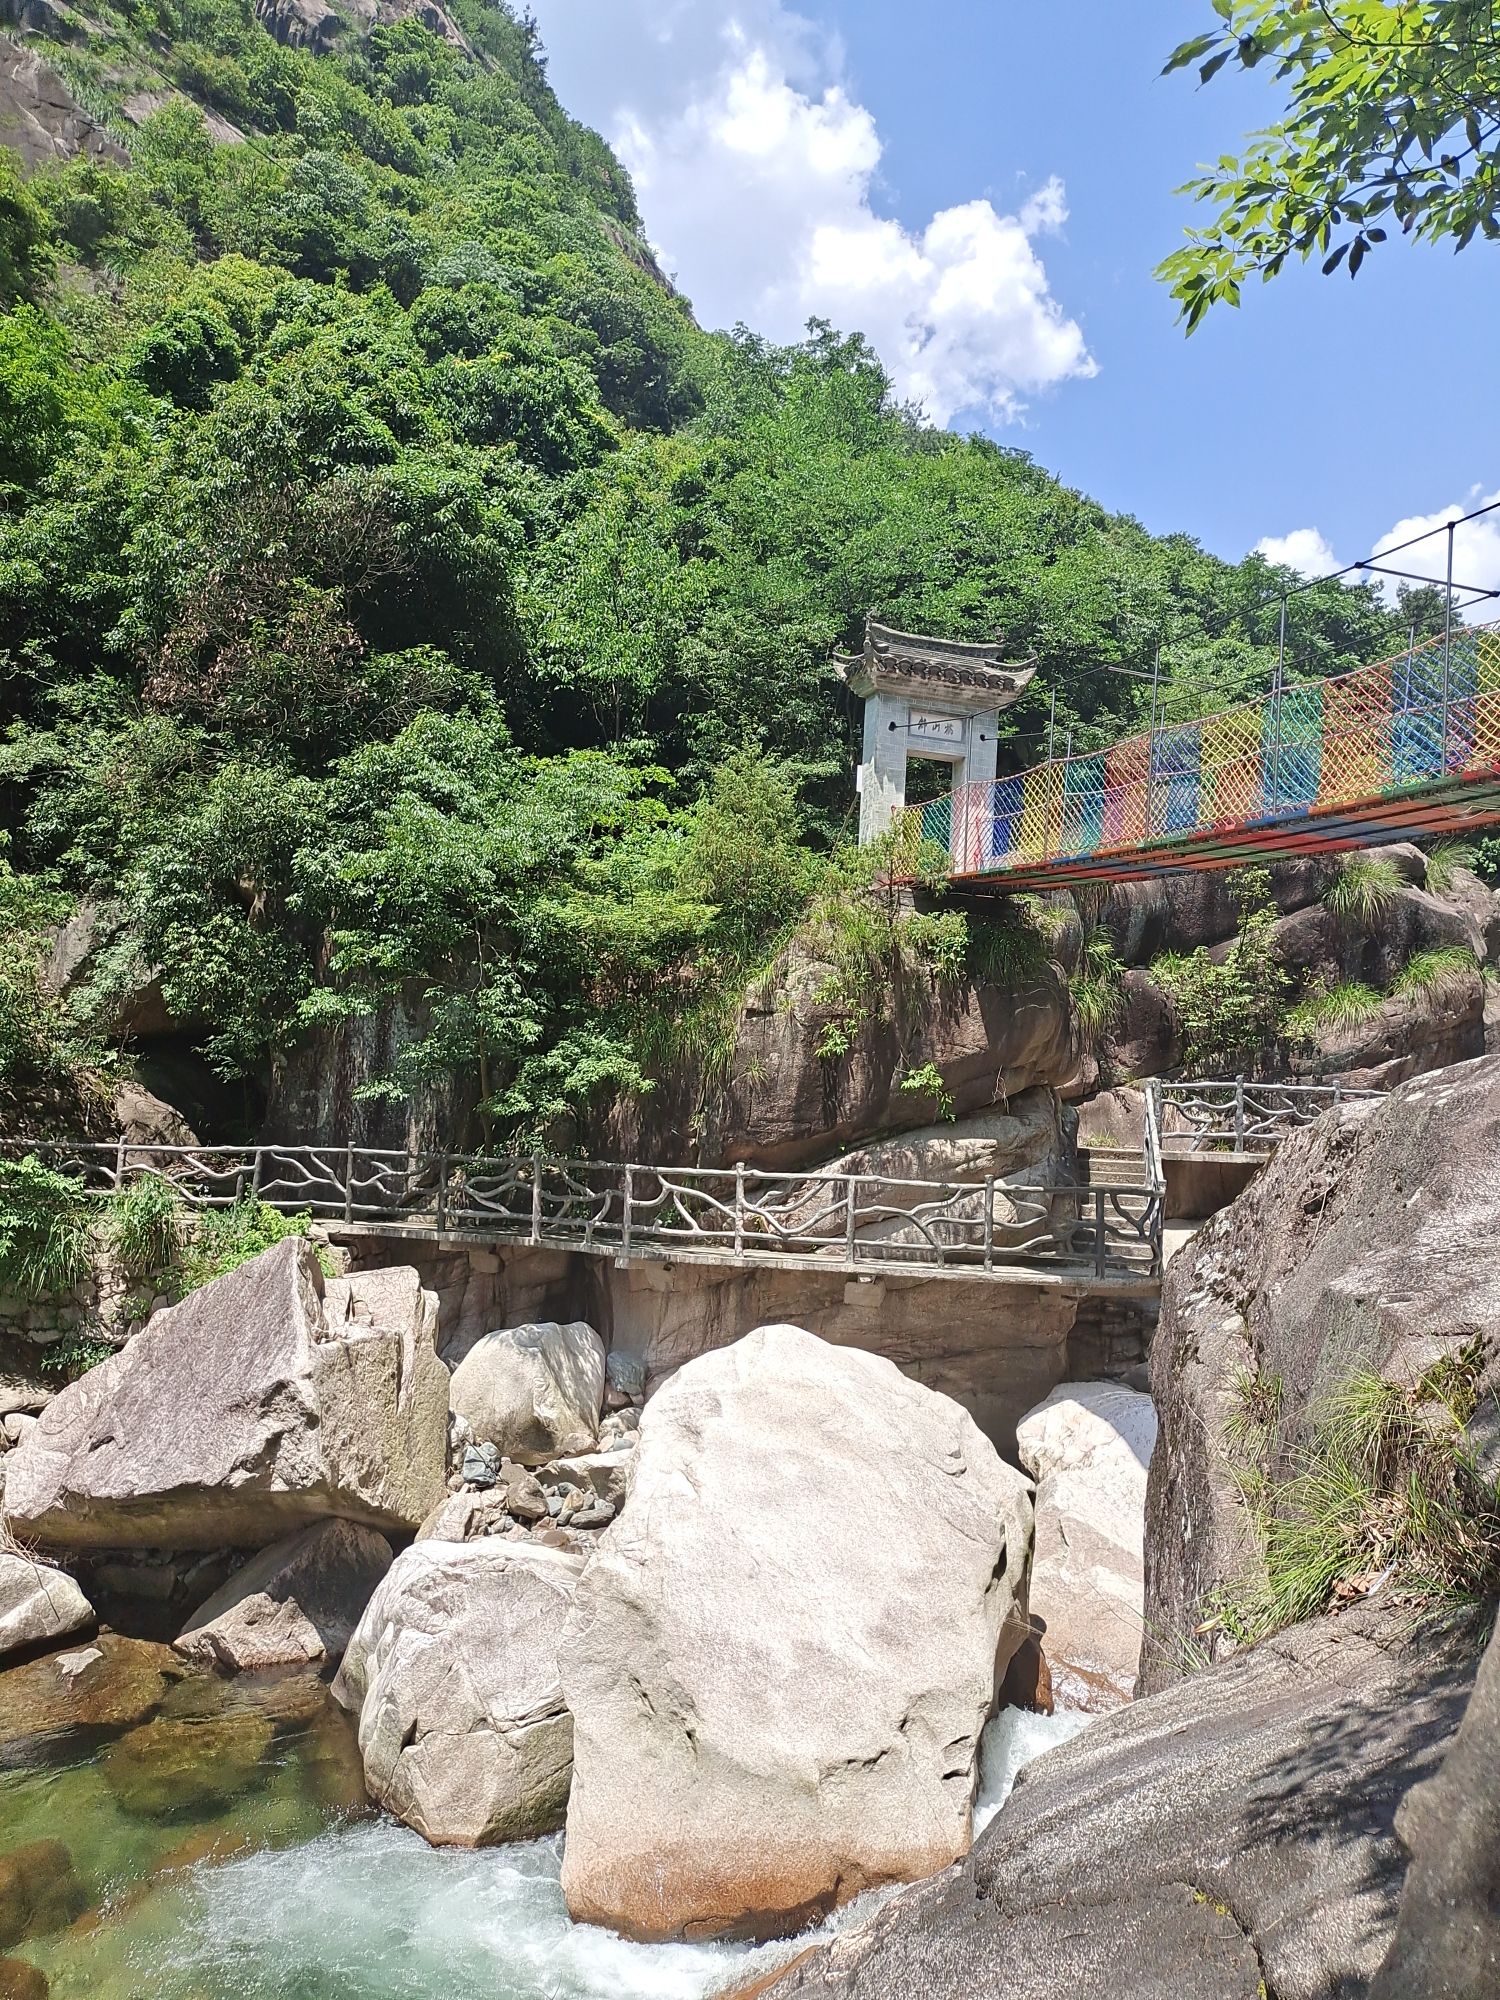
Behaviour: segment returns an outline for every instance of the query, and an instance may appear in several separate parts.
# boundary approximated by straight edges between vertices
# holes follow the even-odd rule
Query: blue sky
[[[1183,529],[1231,559],[1268,537],[1298,536],[1287,551],[1307,569],[1345,560],[1500,491],[1500,414],[1492,362],[1500,303],[1500,251],[1478,244],[1463,255],[1398,244],[1369,260],[1356,283],[1298,268],[1185,340],[1152,265],[1177,243],[1193,211],[1172,189],[1275,109],[1262,80],[1222,77],[1208,90],[1157,73],[1174,42],[1212,22],[1208,0],[1166,0],[1139,10],[1112,0],[1058,0],[1028,7],[987,0],[732,0],[533,0],[563,103],[610,138],[636,173],[646,227],[706,324],[746,323],[791,338],[810,310],[869,333],[901,384],[943,420],[1023,447],[1066,480],[1159,531]],[[1461,531],[1460,570],[1500,586],[1500,524]]]

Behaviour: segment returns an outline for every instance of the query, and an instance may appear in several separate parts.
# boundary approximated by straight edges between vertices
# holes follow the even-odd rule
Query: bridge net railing
[[[966,1269],[985,1274],[1038,1265],[1104,1276],[1153,1276],[1160,1268],[1162,1214],[1158,1187],[1019,1184],[1009,1179],[930,1181],[889,1176],[596,1162],[527,1154],[414,1152],[356,1147],[149,1146],[123,1141],[80,1143],[12,1141],[0,1146],[0,1158],[30,1154],[106,1196],[145,1174],[168,1180],[189,1208],[222,1209],[252,1198],[286,1213],[326,1222],[500,1239],[592,1251],[749,1263],[811,1259],[849,1268]]]
[[[1255,702],[1125,739],[1106,750],[1076,754],[982,784],[965,787],[899,815],[896,833],[897,873],[908,873],[900,859],[936,847],[946,851],[953,874],[973,875],[1091,859],[1197,835],[1283,822],[1500,771],[1500,626],[1464,626],[1389,659],[1338,677],[1296,683]]]

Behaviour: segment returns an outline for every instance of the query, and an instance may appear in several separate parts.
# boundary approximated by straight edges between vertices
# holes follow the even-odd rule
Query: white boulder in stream
[[[460,1543],[428,1539],[400,1554],[373,1597],[351,1640],[333,1687],[334,1698],[356,1714],[367,1789],[374,1800],[437,1845],[476,1846],[544,1834],[561,1826],[571,1770],[572,1726],[559,1682],[557,1656],[560,1635],[584,1558],[546,1546],[489,1539]]]
[[[495,1445],[503,1455],[522,1465],[539,1465],[560,1457],[592,1452],[596,1444],[606,1380],[605,1346],[597,1333],[583,1321],[567,1323],[541,1322],[494,1330],[476,1341],[453,1371],[450,1402],[455,1415],[466,1420],[477,1443]]]
[[[18,1551],[0,1551],[0,1657],[52,1643],[95,1624],[93,1609],[75,1580],[64,1572]]]
[[[795,1326],[769,1326],[682,1367],[645,1407],[629,1504],[601,1539],[580,1583],[560,1648],[563,1688],[574,1720],[574,1773],[562,1879],[572,1915],[644,1939],[790,1933],[869,1886],[927,1876],[964,1854],[970,1842],[978,1741],[1006,1661],[1023,1634],[1031,1517],[1028,1482],[1005,1465],[960,1405],[909,1380],[888,1360],[824,1342]]]
[[[1134,1693],[1143,1636],[1144,1521],[1148,1470],[1158,1425],[1151,1396],[1113,1383],[1097,1381],[1061,1385],[1017,1426],[1018,1456],[1037,1481],[1035,1546],[1029,1608],[1046,1625],[1041,1640],[1058,1706],[1097,1711],[1118,1707]]]
[[[445,1491],[448,1374],[435,1351],[436,1299],[407,1267],[325,1281],[313,1249],[302,1239],[289,1238],[157,1315],[125,1347],[61,1391],[5,1463],[5,1503],[12,1528],[46,1547],[178,1549],[263,1546],[310,1522],[336,1515],[382,1529],[413,1529]]]

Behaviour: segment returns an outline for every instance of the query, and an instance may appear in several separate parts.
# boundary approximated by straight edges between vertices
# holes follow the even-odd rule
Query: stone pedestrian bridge
[[[338,1233],[543,1248],[633,1263],[679,1263],[1026,1284],[1056,1283],[1108,1296],[1155,1292],[1161,1276],[1165,1221],[1192,1208],[1173,1205],[1173,1180],[1223,1188],[1228,1199],[1285,1135],[1349,1094],[1336,1085],[1249,1084],[1240,1082],[1154,1083],[1146,1089],[1141,1150],[1083,1154],[1076,1182],[1028,1182],[1023,1176],[937,1181],[854,1174],[553,1158],[540,1151],[452,1153],[344,1146],[159,1146],[126,1142],[14,1144],[104,1195],[147,1173],[169,1180],[189,1207],[225,1207],[249,1198],[325,1224]]]

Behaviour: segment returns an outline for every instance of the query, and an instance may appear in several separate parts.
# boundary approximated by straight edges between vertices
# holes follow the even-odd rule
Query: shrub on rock
[[[156,1316],[125,1348],[61,1391],[6,1463],[6,1506],[14,1527],[45,1546],[178,1549],[262,1546],[312,1521],[339,1516],[382,1528],[413,1529],[443,1495],[449,1377],[435,1350],[436,1302],[411,1269],[363,1274],[326,1283],[310,1245],[291,1237]]]
[[[427,1539],[403,1551],[376,1592],[350,1643],[332,1691],[356,1715],[367,1789],[374,1800],[437,1845],[476,1846],[549,1832],[561,1825],[571,1774],[572,1725],[559,1683],[557,1657],[561,1629],[583,1564],[581,1558],[556,1549],[491,1539],[461,1543]]]
[[[580,1584],[561,1648],[562,1683],[574,1718],[575,1764],[562,1880],[572,1914],[639,1938],[790,1933],[867,1886],[931,1874],[969,1847],[978,1739],[994,1700],[998,1672],[1026,1633],[1025,1583],[1031,1533],[1029,1490],[956,1403],[909,1380],[888,1361],[774,1325],[683,1366],[645,1409],[628,1507],[604,1534]]]

